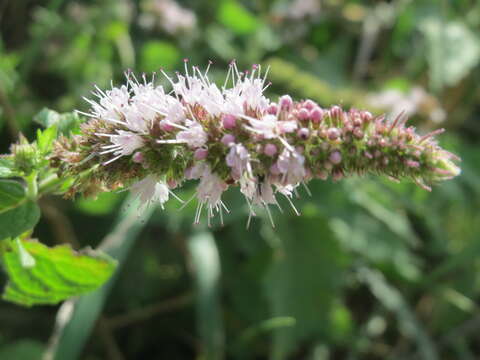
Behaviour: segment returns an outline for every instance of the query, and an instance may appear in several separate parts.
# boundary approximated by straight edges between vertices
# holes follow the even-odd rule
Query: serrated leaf
[[[67,245],[62,245],[51,248],[35,240],[17,240],[6,240],[3,246],[2,259],[9,281],[3,295],[4,299],[21,305],[30,306],[40,304],[55,304],[71,297],[87,293],[98,288],[110,278],[116,266],[116,261],[104,254],[91,251],[76,252]],[[34,262],[34,267],[30,261],[29,266],[25,266],[25,252]]]
[[[0,213],[7,211],[15,207],[21,203],[25,198],[25,190],[23,186],[19,183],[15,181],[9,180],[0,180]]]
[[[81,121],[80,117],[74,112],[70,113],[65,113],[61,114],[48,108],[44,108],[34,117],[34,121],[38,123],[46,128],[56,125],[58,129],[58,134],[66,135],[71,132],[74,132],[78,127]]]
[[[32,201],[27,201],[21,205],[7,211],[0,213],[0,240],[8,238],[15,238],[27,231],[32,229],[37,223],[40,217],[40,210],[37,204]]]

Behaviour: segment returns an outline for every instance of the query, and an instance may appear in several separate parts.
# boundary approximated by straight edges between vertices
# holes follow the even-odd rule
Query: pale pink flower
[[[286,133],[289,133],[295,131],[297,127],[297,121],[279,121],[276,115],[266,114],[261,119],[257,119],[248,117],[247,119],[251,125],[246,127],[248,129],[255,133],[262,135],[266,139],[271,139],[276,138]]]
[[[208,138],[207,134],[199,123],[194,121],[190,121],[187,130],[181,131],[176,136],[177,141],[186,143],[190,148],[198,148],[203,146],[206,142]]]
[[[304,156],[296,151],[292,151],[285,148],[279,156],[276,164],[280,173],[282,174],[282,183],[291,184],[297,184],[303,181],[306,174],[304,164],[305,160]]]
[[[132,185],[130,189],[132,193],[135,198],[139,198],[140,202],[139,208],[143,210],[151,204],[155,202],[159,202],[161,207],[164,208],[164,204],[169,198],[169,193],[170,191],[165,183],[160,181],[154,175],[150,175]]]
[[[230,147],[230,150],[226,157],[226,162],[229,167],[233,169],[231,173],[233,178],[237,180],[240,178],[245,171],[251,173],[250,160],[250,156],[246,148],[241,144],[235,144]]]

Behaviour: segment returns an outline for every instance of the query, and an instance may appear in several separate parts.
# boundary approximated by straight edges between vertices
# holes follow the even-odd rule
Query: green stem
[[[65,181],[65,179],[63,179],[59,178],[56,174],[51,174],[39,183],[39,194],[41,195],[52,192],[57,189],[57,187]]]
[[[25,178],[27,185],[27,194],[26,192],[27,198],[28,198],[32,200],[36,200],[38,196],[38,195],[37,172],[35,171],[29,175]]]

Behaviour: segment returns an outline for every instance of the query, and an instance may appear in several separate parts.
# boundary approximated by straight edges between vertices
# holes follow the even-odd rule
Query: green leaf
[[[37,223],[40,217],[40,210],[37,204],[32,201],[28,201],[19,206],[10,210],[0,213],[0,240],[10,238],[15,238],[27,231],[32,229]]]
[[[258,26],[258,20],[247,10],[240,4],[236,1],[233,0],[223,1],[219,8],[217,16],[219,21],[226,27],[233,31],[235,33],[239,35],[246,35],[255,32]]]
[[[43,108],[34,118],[34,121],[47,128],[52,126],[57,125],[58,130],[58,134],[66,135],[77,130],[80,123],[82,119],[74,112],[61,114],[53,110],[47,108]]]
[[[116,261],[105,254],[88,250],[81,252],[74,252],[69,245],[62,245],[51,248],[35,240],[6,240],[3,245],[2,259],[9,281],[3,295],[4,299],[21,305],[30,306],[38,304],[55,304],[70,297],[80,295],[95,290],[109,279],[116,266]]]
[[[79,358],[83,348],[103,308],[107,298],[118,276],[119,271],[117,271],[108,282],[98,290],[83,296],[78,299],[73,299],[66,302],[60,308],[59,313],[63,314],[68,313],[67,318],[65,316],[57,317],[56,332],[53,336],[58,340],[54,342],[52,347],[48,351],[46,358],[58,360],[74,360]],[[154,207],[149,207],[142,216],[145,221],[139,221],[138,214],[135,206],[130,206],[126,212],[120,212],[116,224],[109,234],[101,243],[101,249],[118,261],[120,268],[125,261],[137,238],[139,233],[145,226],[153,211]],[[132,198],[125,199],[125,204],[132,204]]]
[[[16,181],[8,180],[0,180],[0,213],[7,211],[15,207],[21,203],[25,198],[25,189],[21,184]]]
[[[57,112],[53,110],[47,108],[43,108],[38,114],[34,116],[34,121],[46,128],[47,128],[56,124],[60,121],[60,114]]]
[[[55,138],[56,140],[57,134],[57,126],[51,126],[42,131],[42,130],[38,129],[37,132],[37,142],[39,151],[43,154],[47,154],[51,151]]]
[[[0,159],[0,178],[7,178],[16,176],[16,172],[14,170],[15,165],[13,159],[3,157],[1,158]]]
[[[196,299],[196,305],[199,337],[201,337],[205,352],[202,357],[214,360],[219,359],[223,359],[224,345],[224,331],[220,308],[219,289],[219,283],[221,270],[218,250],[214,239],[211,233],[205,232],[201,232],[193,235],[189,240],[188,245],[193,270],[192,273],[195,278],[197,292]]]
[[[272,234],[271,244],[277,243],[273,261],[265,279],[265,287],[264,292],[270,302],[272,311],[271,317],[292,317],[297,321],[295,326],[278,329],[273,332],[273,345],[271,349],[271,359],[286,359],[297,346],[299,342],[316,336],[324,340],[331,338],[333,333],[337,334],[339,330],[332,328],[336,325],[330,315],[335,306],[335,300],[338,295],[343,276],[343,271],[347,259],[343,253],[324,219],[313,209],[305,210],[301,218],[290,218],[280,223],[278,229]]]

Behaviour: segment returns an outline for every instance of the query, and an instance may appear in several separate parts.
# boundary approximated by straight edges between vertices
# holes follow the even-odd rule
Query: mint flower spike
[[[249,209],[249,224],[258,207],[265,209],[273,225],[270,204],[279,208],[278,195],[285,197],[295,213],[300,214],[291,201],[300,184],[308,191],[307,183],[314,178],[339,180],[346,176],[370,174],[384,175],[396,181],[409,179],[428,191],[431,185],[457,176],[461,170],[454,164],[461,159],[437,145],[435,138],[443,129],[437,130],[423,136],[416,133],[415,128],[405,124],[407,119],[401,113],[391,122],[383,116],[374,116],[367,111],[352,109],[347,111],[336,105],[329,108],[323,108],[311,100],[294,101],[289,95],[281,96],[276,103],[264,96],[267,72],[262,72],[260,65],[254,65],[250,71],[240,72],[234,61],[230,64],[224,84],[220,87],[210,81],[207,70],[203,72],[185,62],[185,72],[172,77],[162,71],[172,89],[166,89],[143,75],[139,81],[132,72],[126,73],[126,84],[104,91],[96,87],[95,100],[87,100],[91,106],[90,113],[81,113],[91,118],[81,126],[81,134],[58,140],[51,161],[61,175],[74,175],[78,179],[67,195],[82,193],[90,195],[123,187],[129,188],[139,197],[142,209],[155,201],[162,206],[185,180],[198,179],[196,195],[198,202],[194,223],[198,223],[205,208],[209,226],[215,214],[219,214],[223,224],[223,212],[230,211],[220,198],[230,186],[237,186],[245,198]]]

